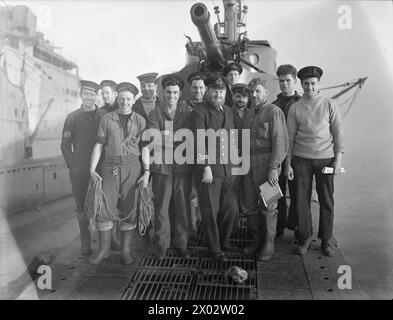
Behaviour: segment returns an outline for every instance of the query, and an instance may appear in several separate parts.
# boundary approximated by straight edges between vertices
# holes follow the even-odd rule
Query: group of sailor
[[[97,264],[110,255],[111,250],[120,250],[123,264],[132,264],[132,241],[138,232],[137,188],[152,188],[155,215],[151,221],[153,253],[157,260],[164,260],[168,248],[174,248],[180,257],[189,258],[188,242],[195,229],[196,221],[200,220],[206,237],[208,254],[212,259],[222,262],[227,260],[227,252],[240,251],[229,239],[239,220],[239,215],[246,216],[248,232],[253,242],[243,250],[245,254],[255,254],[258,261],[268,261],[273,258],[275,239],[283,235],[285,228],[293,230],[298,243],[295,252],[302,255],[307,253],[312,238],[311,201],[313,175],[320,206],[319,233],[323,255],[334,256],[334,249],[331,243],[334,213],[334,176],[341,172],[343,148],[343,125],[338,107],[333,100],[320,94],[319,85],[323,71],[314,65],[305,67],[298,71],[291,65],[280,65],[276,71],[281,92],[272,103],[267,103],[268,87],[266,80],[257,77],[247,84],[241,82],[242,66],[235,62],[229,62],[221,73],[207,74],[196,72],[187,77],[191,98],[186,101],[180,99],[186,83],[177,73],[163,76],[161,82],[163,97],[157,97],[158,73],[149,73],[138,76],[142,96],[137,100],[138,88],[130,82],[115,83],[111,80],[103,80],[100,84],[85,80],[80,81],[81,107],[67,116],[63,129],[61,149],[69,170],[81,235],[81,253],[89,256],[91,264]],[[107,211],[93,222],[99,231],[99,250],[92,255],[89,222],[84,206],[90,179],[101,182]],[[170,135],[185,129],[192,133],[192,161],[167,160],[167,150],[175,154],[184,142],[171,139]],[[273,186],[279,185],[285,197],[265,205],[261,198],[259,186],[266,182]],[[95,104],[99,90],[105,105],[99,108]],[[299,95],[295,89],[298,77],[305,94]],[[239,169],[243,164],[235,160],[248,161],[246,173]],[[333,167],[333,174],[323,174],[323,167]],[[213,141],[208,134],[200,138],[200,132],[215,132]],[[151,134],[152,130],[159,132],[160,139],[154,139]],[[286,195],[288,185],[290,205],[288,210]],[[190,151],[186,144],[184,152]],[[232,135],[236,128],[238,135]]]

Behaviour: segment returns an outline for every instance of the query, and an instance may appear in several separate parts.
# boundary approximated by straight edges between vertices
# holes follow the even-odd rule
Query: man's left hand
[[[270,168],[269,169],[268,176],[268,180],[271,185],[274,186],[278,183],[278,170]]]
[[[139,184],[142,180],[142,184],[143,188],[147,188],[149,183],[150,172],[149,171],[145,171],[144,173],[139,179],[137,183]]]
[[[335,160],[333,164],[334,172],[335,175],[337,175],[341,174],[342,164],[341,165],[341,160]]]

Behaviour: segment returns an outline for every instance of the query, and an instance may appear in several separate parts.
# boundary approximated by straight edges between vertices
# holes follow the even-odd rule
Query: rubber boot
[[[244,254],[255,254],[260,248],[262,244],[262,218],[259,212],[258,213],[250,215],[247,216],[247,225],[248,233],[253,241],[252,244],[244,249]]]
[[[264,212],[263,215],[262,219],[264,219],[265,235],[265,242],[261,251],[260,252],[257,260],[260,261],[269,261],[271,260],[274,253],[274,242],[276,233],[277,215],[276,213],[266,212]]]
[[[99,231],[99,251],[94,255],[90,256],[89,260],[91,264],[99,264],[103,259],[108,258],[110,254],[110,249],[111,241],[112,229],[104,231]]]
[[[81,254],[84,255],[89,255],[92,253],[90,245],[91,238],[90,233],[90,231],[88,227],[89,226],[89,222],[86,220],[87,221],[82,220],[78,220],[80,232],[81,244]]]
[[[120,251],[121,247],[120,240],[118,234],[118,229],[119,231],[118,224],[119,224],[116,220],[113,225],[112,232],[111,245],[111,249],[114,251]]]
[[[133,263],[133,259],[131,255],[131,247],[132,231],[121,231],[121,242],[120,240],[121,248],[121,258],[122,262],[124,265],[128,265]]]

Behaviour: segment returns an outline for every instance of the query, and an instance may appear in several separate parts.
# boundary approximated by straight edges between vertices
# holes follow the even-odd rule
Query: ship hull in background
[[[79,82],[78,67],[54,51],[54,47],[49,42],[43,39],[43,35],[36,31],[35,18],[28,7],[24,6],[2,7],[0,13],[0,102],[0,205],[4,215],[9,215],[28,208],[40,207],[44,203],[64,197],[72,194],[67,168],[61,153],[60,146],[63,123],[67,115],[81,105],[78,95]]]

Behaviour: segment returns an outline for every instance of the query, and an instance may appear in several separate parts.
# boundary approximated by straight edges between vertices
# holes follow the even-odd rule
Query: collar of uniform
[[[120,121],[119,116],[119,109],[115,110],[115,111],[110,113],[111,115],[111,119],[113,120]],[[134,121],[134,114],[136,114],[132,111],[131,110],[131,115],[129,119],[129,120]]]
[[[300,99],[301,98],[301,94],[300,96],[299,94],[295,89],[295,91],[294,95],[292,95],[290,100],[295,99],[296,99],[296,101]],[[282,92],[278,94],[277,97],[278,100],[284,99],[284,96]]]
[[[322,95],[320,91],[318,91],[315,95],[311,96],[311,97],[305,94],[302,95],[302,99],[306,100],[307,101],[314,101],[318,100],[322,98]]]
[[[186,110],[186,105],[183,103],[178,103],[177,106],[174,118],[173,119],[171,118],[167,108],[165,104],[159,104],[158,108],[160,109],[162,113],[164,113],[167,117],[167,118],[171,120],[175,120],[180,114]]]
[[[263,109],[264,106],[267,105],[267,101],[264,103],[260,103],[262,104],[256,105],[254,106],[255,112],[256,113]]]

